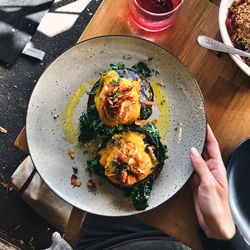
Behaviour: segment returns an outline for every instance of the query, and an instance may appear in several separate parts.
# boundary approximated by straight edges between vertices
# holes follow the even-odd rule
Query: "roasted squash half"
[[[133,70],[126,68],[119,70],[112,70],[106,71],[93,87],[90,93],[88,104],[88,109],[93,103],[96,107],[100,120],[107,126],[113,127],[119,124],[130,124],[135,122],[138,120],[145,120],[149,118],[152,112],[152,107],[154,103],[154,96],[153,91],[148,81],[140,76],[140,75]]]
[[[148,206],[147,201],[149,198],[154,180],[159,174],[164,164],[164,162],[167,157],[166,155],[167,151],[166,147],[161,143],[158,131],[152,123],[148,123],[144,128],[137,126],[124,127],[123,132],[114,131],[114,134],[110,136],[107,140],[103,142],[99,149],[95,159],[88,161],[88,170],[95,174],[99,175],[112,182],[115,186],[125,190],[126,194],[131,195],[133,203],[136,209],[141,210],[145,209]]]

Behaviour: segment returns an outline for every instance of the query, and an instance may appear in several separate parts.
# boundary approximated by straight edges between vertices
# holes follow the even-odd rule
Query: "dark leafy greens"
[[[139,73],[143,76],[145,77],[149,77],[152,76],[152,70],[148,67],[146,63],[141,61],[141,62],[138,63],[133,66],[132,65],[132,69],[133,69]]]
[[[148,203],[147,202],[150,196],[152,189],[154,178],[155,178],[153,173],[148,179],[137,184],[132,187],[131,195],[132,199],[134,205],[137,210],[144,210],[148,207]]]
[[[112,135],[116,132],[118,133],[124,131],[127,126],[125,125],[118,125],[114,127],[109,127],[104,124],[99,118],[95,105],[91,105],[91,112],[83,113],[82,114],[80,118],[80,130],[79,141],[84,143],[96,137],[98,137],[101,141],[101,143],[106,140]]]
[[[122,63],[119,63],[115,64],[111,64],[109,65],[111,70],[121,70],[125,69],[125,65]]]
[[[146,143],[149,145],[155,145],[155,154],[157,158],[159,163],[156,167],[152,174],[144,180],[134,185],[130,188],[123,188],[125,196],[131,196],[134,205],[136,209],[140,210],[144,210],[148,205],[147,201],[149,199],[153,184],[154,179],[158,176],[164,164],[164,162],[167,157],[167,147],[161,143],[160,138],[159,132],[153,123],[149,123],[142,127],[134,125],[120,125],[113,127],[108,127],[103,124],[100,120],[95,120],[90,122],[90,126],[96,135],[100,138],[102,143],[100,148],[104,147],[110,138],[115,134],[125,132],[131,130],[140,132],[146,134]],[[94,159],[88,161],[88,172],[92,174],[96,174],[105,178],[104,168],[100,165],[99,160],[98,154]],[[116,166],[118,172],[119,170],[119,166]]]

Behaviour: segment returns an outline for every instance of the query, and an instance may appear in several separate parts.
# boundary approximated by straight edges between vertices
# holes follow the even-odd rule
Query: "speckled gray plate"
[[[168,52],[154,43],[138,38],[126,36],[102,36],[85,41],[70,49],[57,58],[46,70],[40,78],[34,90],[29,103],[26,128],[30,154],[38,172],[51,189],[62,198],[71,204],[86,211],[96,214],[110,216],[124,216],[142,212],[134,209],[131,201],[123,196],[121,191],[110,184],[106,183],[98,188],[95,194],[87,189],[86,184],[89,178],[85,171],[86,160],[92,157],[83,153],[81,148],[76,148],[76,158],[72,161],[67,154],[70,144],[63,139],[62,122],[60,118],[54,119],[52,114],[61,114],[64,110],[70,96],[83,82],[88,83],[90,79],[98,80],[100,71],[107,69],[110,63],[124,62],[129,68],[136,63],[149,57],[155,58],[147,64],[159,70],[160,74],[154,78],[164,84],[164,89],[170,105],[169,107],[171,116],[168,128],[165,132],[163,143],[167,144],[169,150],[168,154],[169,158],[165,161],[165,165],[161,173],[154,183],[147,210],[154,208],[170,198],[184,185],[192,173],[192,169],[188,154],[189,149],[195,145],[201,153],[203,148],[206,134],[206,117],[203,97],[197,83],[180,61]],[[79,177],[82,183],[81,188],[72,188],[70,181],[73,165],[79,168]],[[86,110],[87,95],[85,94],[76,109],[74,119],[75,125],[79,126],[78,119],[82,111]],[[128,54],[133,58],[126,60],[122,57]],[[157,117],[157,109],[155,109],[153,117]],[[89,90],[92,85],[88,85]]]

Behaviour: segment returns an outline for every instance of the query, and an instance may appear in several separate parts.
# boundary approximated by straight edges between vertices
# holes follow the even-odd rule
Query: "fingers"
[[[206,183],[209,178],[210,176],[211,178],[211,173],[207,166],[206,162],[203,159],[199,153],[196,148],[192,147],[190,151],[190,157],[194,170],[197,174],[200,180],[200,182],[202,182]]]
[[[202,156],[205,161],[208,160],[209,160],[209,156],[207,152],[207,148],[205,147],[207,147],[205,143],[204,148],[204,149],[202,153]]]
[[[209,157],[214,159],[221,160],[221,155],[219,146],[217,140],[214,135],[208,123],[207,125],[207,140],[206,151]]]
[[[196,191],[197,191],[199,184],[199,179],[196,173],[194,173],[192,177],[191,181],[190,185],[191,183],[191,189],[193,193]]]

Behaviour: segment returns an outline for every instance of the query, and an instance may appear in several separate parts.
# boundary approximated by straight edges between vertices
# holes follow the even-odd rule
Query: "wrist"
[[[225,228],[225,226],[223,230],[220,238],[223,240],[229,240],[233,238],[236,233],[236,227],[234,223],[231,224],[231,225]]]

